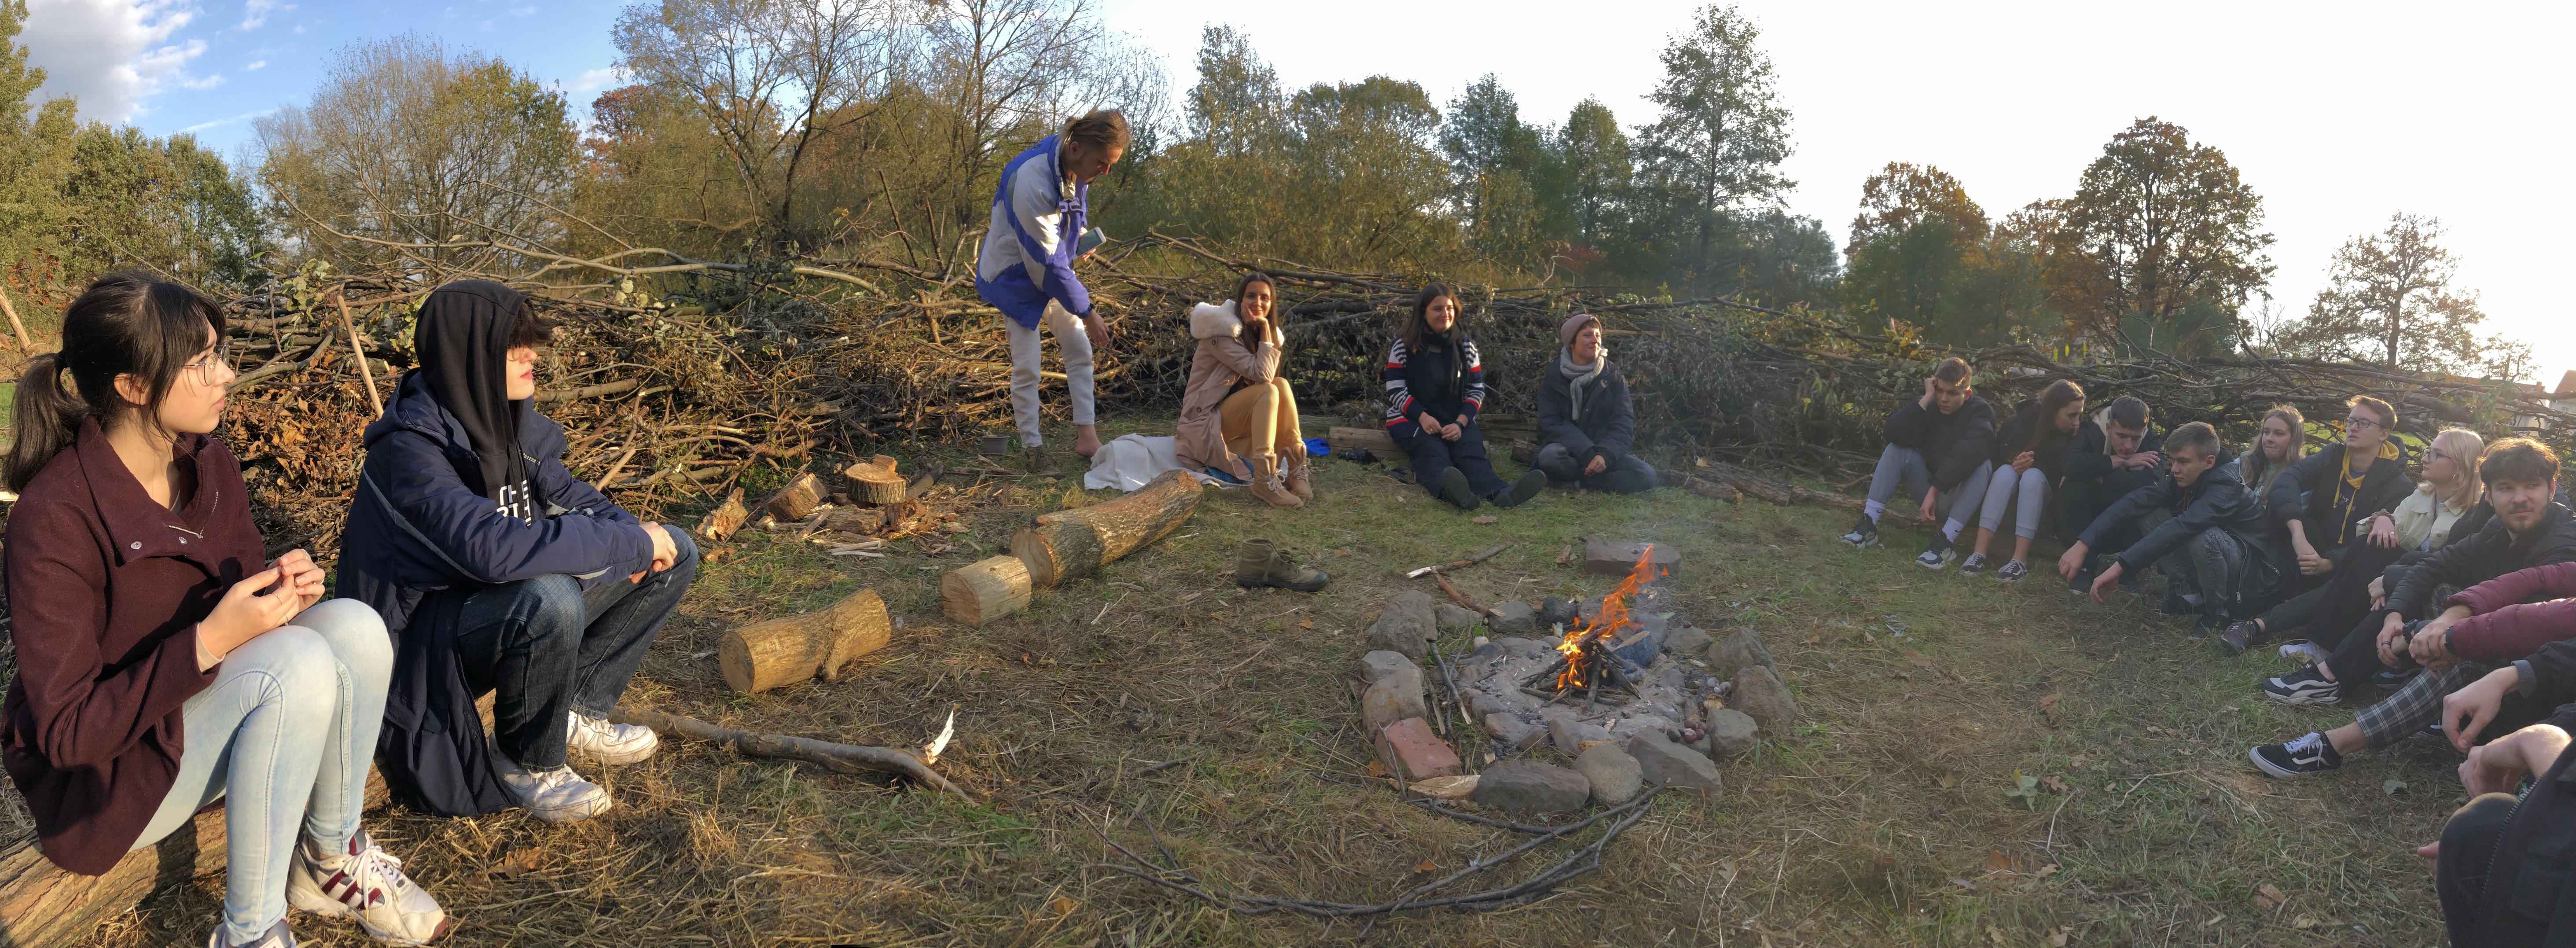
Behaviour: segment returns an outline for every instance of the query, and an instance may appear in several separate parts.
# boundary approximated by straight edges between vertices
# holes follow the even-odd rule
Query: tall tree
[[[2383,232],[2352,237],[2333,254],[2326,287],[2318,292],[2305,319],[2285,330],[2280,341],[2286,350],[2313,356],[2374,359],[2387,366],[2458,371],[2486,370],[2512,358],[2509,348],[2479,337],[2476,330],[2485,320],[2474,291],[2455,290],[2456,264],[2440,241],[2444,231],[2437,219],[2398,212]]]
[[[2275,269],[2263,252],[2274,240],[2262,230],[2263,203],[2216,146],[2193,142],[2184,128],[2148,116],[2114,136],[2084,173],[2075,196],[2066,204],[2060,249],[2091,271],[2065,285],[2075,322],[2069,329],[2082,340],[2147,342],[2139,331],[2189,351],[2224,351],[2233,347],[2238,333],[2236,311],[2266,284]]]
[[[1790,111],[1779,102],[1771,60],[1756,44],[1760,30],[1733,7],[1708,6],[1699,11],[1690,30],[1672,39],[1661,54],[1664,76],[1650,98],[1662,109],[1659,119],[1640,134],[1641,175],[1657,207],[1655,217],[1680,278],[1692,283],[1734,229],[1726,217],[1747,204],[1767,204],[1795,185],[1777,172],[1791,151],[1788,133]]]
[[[1535,266],[1546,253],[1545,243],[1563,230],[1561,183],[1546,131],[1521,121],[1516,98],[1490,73],[1473,82],[1451,104],[1440,135],[1456,189],[1456,204],[1475,246],[1492,258],[1519,266]]]
[[[1969,306],[1968,287],[1991,228],[1985,215],[1956,179],[1935,167],[1893,161],[1864,181],[1859,214],[1854,218],[1845,252],[1849,268],[1841,286],[1844,303],[1857,313],[1874,318],[1900,319],[1921,328],[1930,339],[1967,346],[1994,341],[1993,310]]]
[[[1587,98],[1573,108],[1558,135],[1557,151],[1564,167],[1565,188],[1563,194],[1574,237],[1592,248],[1608,242],[1624,222],[1623,203],[1631,187],[1635,168],[1630,142],[1610,109],[1594,98]]]
[[[1196,59],[1198,80],[1187,93],[1186,132],[1191,139],[1206,142],[1214,153],[1231,157],[1260,149],[1268,137],[1279,133],[1278,118],[1285,104],[1275,70],[1252,50],[1248,35],[1226,24],[1203,27],[1202,44]]]
[[[1374,75],[1363,81],[1313,85],[1295,95],[1289,106],[1289,123],[1296,136],[1290,152],[1294,193],[1335,197],[1302,205],[1312,235],[1307,242],[1319,259],[1338,265],[1433,256],[1455,239],[1455,223],[1442,212],[1442,198],[1448,190],[1448,166],[1435,147],[1441,116],[1418,84]]]

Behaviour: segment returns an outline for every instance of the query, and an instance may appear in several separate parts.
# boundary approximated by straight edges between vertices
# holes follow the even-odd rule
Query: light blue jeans
[[[2035,539],[2045,508],[2049,487],[2046,474],[2035,466],[2016,473],[2006,466],[1995,470],[1980,507],[1980,526],[1987,530],[1998,530],[2008,506],[2016,515],[2015,536]]]
[[[305,610],[287,624],[251,639],[224,656],[213,683],[183,704],[184,751],[174,786],[133,847],[140,850],[187,825],[195,812],[218,798],[226,800],[227,869],[224,920],[232,942],[249,942],[285,917],[287,870],[300,829],[324,850],[343,849],[358,829],[365,787],[384,707],[394,652],[382,620],[373,609],[355,600],[333,598]]]

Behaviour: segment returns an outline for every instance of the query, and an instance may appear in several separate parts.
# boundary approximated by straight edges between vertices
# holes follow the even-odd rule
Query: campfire
[[[1635,688],[1623,671],[1616,652],[1630,643],[1617,637],[1629,624],[1628,599],[1645,583],[1660,577],[1661,568],[1653,562],[1654,547],[1648,544],[1624,579],[1604,597],[1596,616],[1588,622],[1577,617],[1570,628],[1557,627],[1562,636],[1556,647],[1559,661],[1520,682],[1522,692],[1551,704],[1568,699],[1580,691],[1587,711],[1601,700],[1622,707],[1636,698]]]

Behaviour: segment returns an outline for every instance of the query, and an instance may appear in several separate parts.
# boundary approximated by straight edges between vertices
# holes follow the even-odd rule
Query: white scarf
[[[1559,369],[1568,378],[1570,398],[1570,417],[1579,420],[1582,416],[1582,409],[1585,386],[1599,379],[1610,358],[1605,344],[1597,348],[1595,360],[1588,366],[1577,365],[1571,358],[1570,349],[1560,349]]]

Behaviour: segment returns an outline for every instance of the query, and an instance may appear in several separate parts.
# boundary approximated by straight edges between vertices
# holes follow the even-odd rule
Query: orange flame
[[[1556,688],[1561,690],[1582,685],[1581,664],[1586,652],[1586,643],[1600,643],[1611,638],[1628,623],[1627,599],[1644,583],[1657,578],[1660,572],[1653,563],[1654,544],[1645,545],[1636,563],[1623,580],[1603,598],[1599,614],[1588,623],[1578,619],[1555,648],[1565,657],[1565,667],[1556,680]]]

